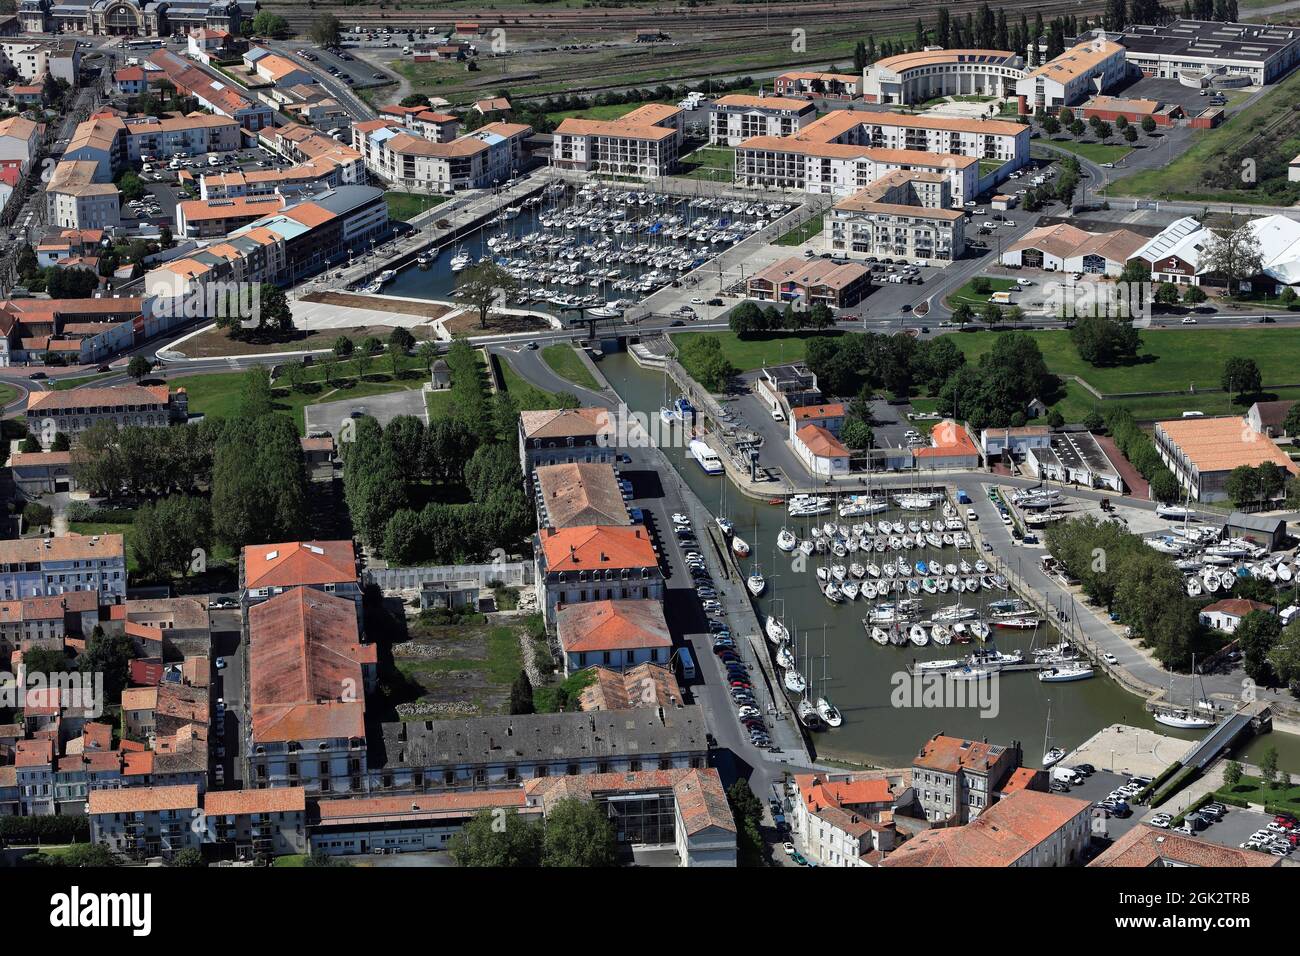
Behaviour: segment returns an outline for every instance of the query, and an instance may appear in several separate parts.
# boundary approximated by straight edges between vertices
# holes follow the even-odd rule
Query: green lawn
[[[518,374],[502,356],[499,364],[501,369],[504,387],[507,394],[514,398],[520,411],[531,410],[552,409],[560,406],[557,394],[539,388],[529,383]]]
[[[987,305],[993,292],[1007,291],[1017,287],[1016,280],[984,277],[989,285],[989,291],[985,293],[976,292],[973,286],[974,280],[969,281],[947,297],[946,301],[950,308],[954,308],[963,303],[968,305],[978,313],[983,307]]]
[[[1238,328],[1214,329],[1146,330],[1140,333],[1143,345],[1136,364],[1109,368],[1096,368],[1081,360],[1067,331],[1029,331],[1038,343],[1051,370],[1061,375],[1079,375],[1104,394],[1144,391],[1186,391],[1191,387],[1218,389],[1224,359],[1233,356],[1251,357],[1258,363],[1265,386],[1300,381],[1300,336],[1285,329]],[[957,333],[954,341],[971,362],[991,348],[996,332]],[[1189,396],[1192,409],[1207,402],[1206,396]],[[1215,394],[1207,400],[1224,402],[1224,398]]]
[[[273,858],[272,863],[272,867],[285,868],[304,868],[311,857],[307,854],[287,854]]]
[[[446,201],[449,197],[389,191],[385,193],[385,200],[388,207],[389,218],[397,220],[407,221],[421,213]]]
[[[1259,777],[1244,776],[1235,787],[1224,786],[1217,792],[1220,794],[1246,800],[1253,803],[1281,807],[1300,816],[1300,785],[1295,785],[1285,789],[1272,789],[1267,787]]]
[[[4,383],[0,383],[0,406],[4,406],[17,399],[19,393],[18,389],[11,385]]]
[[[1075,154],[1099,164],[1110,162],[1117,162],[1132,151],[1132,147],[1125,145],[1106,144],[1093,142],[1078,142],[1071,140],[1054,140],[1048,140],[1047,145]]]
[[[600,385],[585,364],[575,347],[565,342],[545,347],[541,351],[542,356],[547,365],[557,374],[576,385],[595,391],[600,390]]]
[[[735,160],[735,153],[733,149],[717,147],[702,147],[681,159],[678,176],[709,181],[730,183],[734,180]]]
[[[1107,187],[1112,195],[1148,196],[1197,201],[1219,201],[1243,203],[1287,203],[1285,199],[1268,195],[1257,189],[1214,190],[1201,182],[1201,174],[1220,154],[1238,154],[1243,146],[1258,143],[1261,156],[1257,161],[1263,166],[1263,153],[1268,152],[1284,158],[1283,163],[1300,151],[1300,136],[1296,132],[1291,112],[1300,95],[1300,73],[1294,72],[1248,109],[1235,113],[1216,129],[1198,131],[1193,144],[1160,168],[1145,170],[1123,178]]]
[[[1002,167],[1006,163],[1003,161],[984,159],[980,159],[979,164],[978,176],[982,179],[990,174],[995,172]]]
[[[804,224],[797,226],[782,236],[775,240],[775,244],[794,246],[801,245],[822,232],[824,224],[824,217],[819,215]]]
[[[833,333],[822,333],[812,332],[769,335],[742,336],[730,331],[707,332],[684,332],[673,335],[678,350],[685,348],[699,335],[712,335],[720,338],[722,352],[741,371],[805,360],[807,341],[811,338]]]
[[[74,378],[62,379],[52,382],[51,385],[54,390],[67,390],[83,386],[118,373],[108,372]]]

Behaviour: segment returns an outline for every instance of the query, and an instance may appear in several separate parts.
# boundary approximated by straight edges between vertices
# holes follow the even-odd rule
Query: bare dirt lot
[[[547,321],[537,316],[489,313],[486,328],[481,326],[477,312],[467,311],[444,321],[443,326],[451,336],[470,336],[497,333],[503,334],[545,330],[551,328]]]
[[[313,292],[302,296],[305,301],[383,312],[424,317],[430,319],[437,319],[451,311],[446,306],[404,299],[397,299],[340,292]]]
[[[233,339],[227,331],[213,328],[204,331],[184,341],[175,351],[190,358],[206,358],[233,355],[254,355],[279,352],[299,352],[331,349],[340,335],[345,335],[358,345],[367,338],[374,337],[386,342],[393,326],[372,325],[352,328],[328,328],[305,332],[295,332],[288,338],[266,339]],[[409,330],[417,341],[432,338],[432,330],[426,327],[417,326]]]

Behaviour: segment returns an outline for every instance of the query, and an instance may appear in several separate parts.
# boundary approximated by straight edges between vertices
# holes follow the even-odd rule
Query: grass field
[[[593,390],[599,390],[600,385],[582,360],[575,347],[566,343],[560,343],[543,348],[540,352],[547,365],[557,374],[576,385]]]
[[[813,237],[821,233],[824,225],[824,218],[819,215],[801,225],[796,227],[775,240],[774,244],[781,245],[797,246],[809,241]]]
[[[990,291],[986,293],[978,293],[973,289],[973,278],[947,297],[946,302],[953,309],[962,304],[967,304],[978,313],[980,309],[987,305],[992,292],[1005,291],[1016,288],[1015,280],[985,277],[989,284]]]
[[[1054,139],[1049,141],[1047,145],[1072,153],[1097,163],[1116,162],[1134,150],[1129,145],[1107,144],[1092,142],[1080,142],[1062,139]]]
[[[1201,172],[1217,155],[1236,152],[1246,143],[1254,139],[1267,124],[1290,112],[1300,96],[1300,73],[1294,72],[1248,109],[1235,113],[1216,129],[1199,131],[1192,144],[1163,167],[1142,171],[1111,184],[1107,190],[1113,195],[1148,196],[1200,201],[1204,200],[1249,203],[1279,202],[1256,189],[1222,190],[1206,189],[1200,179]],[[1293,136],[1278,145],[1278,154],[1290,157],[1300,150],[1300,136]]]
[[[557,111],[547,114],[547,118],[553,122],[558,123],[567,118],[578,118],[594,120],[607,120],[618,119],[635,109],[654,101],[598,105],[582,109]]]
[[[127,556],[127,567],[128,573],[138,571],[138,565],[134,553],[134,538],[135,530],[133,524],[122,524],[99,522],[69,522],[69,531],[83,535],[94,535],[123,534]]]
[[[735,150],[717,147],[703,147],[682,158],[680,162],[681,170],[677,176],[708,181],[729,183],[734,180],[735,160]]]
[[[1245,775],[1234,787],[1222,786],[1218,793],[1255,803],[1282,807],[1300,816],[1300,784],[1289,788],[1273,789],[1267,787],[1261,778]]]
[[[740,337],[737,333],[726,331],[703,333],[689,331],[672,336],[679,350],[701,335],[713,335],[721,340],[722,353],[741,371],[805,360],[808,339],[828,334],[812,332]]]
[[[1135,364],[1110,368],[1095,368],[1082,360],[1066,331],[1028,332],[1038,343],[1051,370],[1059,375],[1077,375],[1105,394],[1146,391],[1186,391],[1191,387],[1218,389],[1224,359],[1235,355],[1255,358],[1265,386],[1300,382],[1300,337],[1286,330],[1251,328],[1189,330],[1148,330],[1141,333],[1143,346]],[[992,344],[997,332],[958,333],[954,341],[970,361],[976,361]],[[1190,396],[1204,403],[1205,396]]]
[[[62,379],[50,383],[53,390],[68,390],[89,384],[117,373],[108,372],[74,378]],[[0,394],[0,405],[12,399],[6,399]],[[0,386],[6,389],[10,386]]]
[[[391,219],[406,221],[429,209],[433,208],[446,201],[449,197],[441,196],[434,196],[391,191],[385,193],[385,201],[388,207],[388,212]]]
[[[8,384],[0,383],[0,406],[6,405],[16,400],[19,394],[19,390]]]
[[[500,363],[504,388],[507,394],[514,398],[520,411],[557,408],[558,399],[556,394],[539,388],[529,383],[516,372],[503,357]]]

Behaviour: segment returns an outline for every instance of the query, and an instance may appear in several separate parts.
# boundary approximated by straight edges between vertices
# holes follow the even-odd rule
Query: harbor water
[[[800,669],[810,677],[809,694],[814,700],[822,691],[823,664],[826,673],[825,694],[843,714],[842,726],[816,734],[815,744],[821,758],[881,766],[907,765],[925,740],[936,732],[999,743],[1021,741],[1026,765],[1037,766],[1042,757],[1050,701],[1052,745],[1070,750],[1107,725],[1121,723],[1191,740],[1204,735],[1157,725],[1140,699],[1100,672],[1090,679],[1067,683],[1040,682],[1033,671],[1000,674],[995,681],[944,681],[924,687],[907,675],[911,662],[963,658],[981,644],[882,646],[873,642],[862,620],[877,601],[858,599],[833,606],[822,593],[814,570],[821,564],[880,563],[903,556],[911,562],[935,559],[944,564],[983,557],[992,565],[994,556],[971,549],[926,548],[880,554],[812,555],[799,568],[795,556],[776,549],[777,537],[784,527],[805,539],[811,524],[830,520],[845,525],[882,519],[905,522],[938,517],[940,512],[903,511],[891,503],[890,511],[861,518],[842,518],[833,513],[807,518],[790,518],[784,505],[772,505],[742,496],[726,478],[707,475],[679,441],[663,449],[676,474],[664,478],[685,483],[716,515],[720,508],[752,550],[742,569],[758,566],[769,584],[757,602],[760,618],[776,613],[797,637]],[[605,355],[600,370],[631,410],[655,418],[664,400],[664,376],[640,367],[625,353]],[[989,644],[1003,652],[1022,651],[1029,662],[1033,649],[1056,644],[1061,638],[1053,626],[1041,625],[1036,631],[995,629]],[[1300,738],[1273,732],[1248,743],[1241,756],[1256,760],[1268,746],[1277,746],[1282,767],[1300,768]],[[974,594],[919,595],[928,609],[958,603],[977,606],[1015,594],[982,590]],[[950,688],[936,700],[933,686]],[[975,684],[994,684],[976,696]],[[1014,568],[1002,570],[1014,578]]]

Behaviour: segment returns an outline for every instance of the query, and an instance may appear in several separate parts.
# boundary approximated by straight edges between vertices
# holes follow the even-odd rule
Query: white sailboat
[[[824,627],[823,656],[822,654],[823,664],[822,693],[818,698],[815,705],[818,715],[828,726],[833,728],[841,725],[843,721],[842,715],[826,695],[825,687],[828,680],[826,666],[827,657],[825,644],[826,640]]]
[[[782,528],[777,538],[777,547],[784,552],[790,552],[794,551],[798,544],[798,540],[796,536],[786,528]]]
[[[1065,751],[1058,747],[1048,747],[1051,743],[1051,702],[1049,699],[1048,704],[1045,736],[1044,741],[1044,753],[1041,764],[1045,768],[1049,768],[1060,762],[1065,757]]]
[[[450,265],[452,273],[459,273],[472,264],[472,260],[468,253],[466,253],[463,246],[459,247],[456,255],[451,260]]]
[[[1177,729],[1204,729],[1215,726],[1216,721],[1196,712],[1194,705],[1186,708],[1173,708],[1156,712],[1153,717],[1157,723]],[[1192,660],[1192,672],[1189,676],[1189,698],[1195,697],[1195,656]],[[1172,705],[1173,689],[1173,676],[1171,668],[1168,696]],[[1204,692],[1200,697],[1204,698]]]
[[[761,572],[761,568],[756,558],[753,573],[750,574],[746,580],[746,587],[754,597],[758,597],[762,594],[766,587],[766,581]],[[741,539],[733,539],[733,548],[734,542]]]

